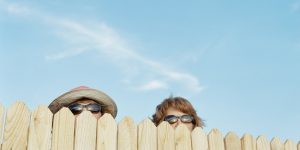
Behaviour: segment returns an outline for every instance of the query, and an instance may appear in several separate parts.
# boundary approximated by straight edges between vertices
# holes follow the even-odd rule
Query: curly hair
[[[184,98],[180,97],[172,97],[172,96],[168,98],[161,102],[161,104],[157,105],[156,110],[156,111],[152,116],[153,121],[157,127],[162,121],[163,121],[168,109],[171,108],[177,109],[178,110],[182,112],[193,116],[195,120],[194,120],[193,124],[194,122],[195,127],[204,127],[204,123],[202,119],[197,115],[196,110],[195,110],[190,102]]]

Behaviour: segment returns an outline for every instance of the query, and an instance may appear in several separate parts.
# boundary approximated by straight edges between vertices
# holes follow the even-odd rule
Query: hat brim
[[[117,107],[115,103],[112,98],[109,97],[109,96],[102,92],[98,90],[92,89],[80,89],[82,90],[78,90],[70,91],[60,96],[53,101],[49,106],[49,108],[52,112],[54,114],[58,111],[63,107],[67,107],[68,106],[72,103],[78,100],[83,99],[88,99],[93,100],[98,103],[104,106],[103,111],[107,113],[109,113],[115,118],[117,114]]]

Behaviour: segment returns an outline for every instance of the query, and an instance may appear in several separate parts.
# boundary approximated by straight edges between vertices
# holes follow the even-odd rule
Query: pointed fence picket
[[[74,149],[77,150],[95,150],[96,148],[96,142],[97,124],[97,119],[88,111],[84,111],[83,113],[79,115],[76,119],[75,134],[75,142]]]
[[[257,139],[257,150],[270,150],[270,143],[265,136],[259,136]]]
[[[241,143],[239,138],[235,133],[231,132],[229,132],[225,137],[224,141],[225,147],[226,150],[241,150]]]
[[[284,150],[284,146],[282,142],[281,142],[279,138],[275,137],[271,140],[271,150]]]
[[[175,145],[176,150],[190,150],[192,149],[191,144],[191,134],[189,130],[185,125],[181,124],[175,129],[175,143],[176,147]]]
[[[117,125],[113,117],[109,114],[105,114],[98,120],[97,133],[97,150],[117,150]]]
[[[196,127],[192,132],[191,136],[193,137],[191,137],[192,143],[192,149],[195,150],[209,150],[208,145],[207,135],[206,134],[201,127]]]
[[[217,129],[211,129],[213,130],[209,133],[208,137],[209,149],[212,150],[225,150],[224,147],[224,143],[223,138],[221,132]]]
[[[241,140],[241,142],[242,150],[256,150],[256,141],[252,135],[247,133],[246,135],[245,133]]]
[[[53,125],[52,146],[52,150],[71,150],[73,149],[74,137],[75,118],[68,108],[62,108],[61,110],[54,115]]]
[[[292,142],[291,140],[287,140],[284,144],[284,149],[287,150],[297,150],[297,145]]]
[[[28,144],[28,150],[49,150],[51,147],[51,143],[52,121],[53,115],[51,111],[49,110],[47,106],[42,105],[32,112],[31,117],[29,129]]]
[[[126,117],[121,120],[121,121],[118,125],[118,150],[137,150],[137,125],[135,125],[134,121],[130,117]]]
[[[16,102],[9,108],[8,108],[6,117],[3,143],[2,148],[3,150],[10,149],[22,150],[26,150],[27,146],[27,141],[28,131],[30,119],[30,112],[23,102]]]
[[[158,150],[175,150],[175,133],[174,129],[170,126],[170,124],[164,121],[157,127],[157,138]]]
[[[168,122],[162,122],[157,128],[149,118],[136,125],[131,117],[124,118],[117,124],[114,118],[109,114],[105,114],[97,120],[89,111],[85,111],[76,117],[71,112],[68,108],[63,108],[53,116],[50,110],[45,106],[41,105],[31,113],[24,103],[20,102],[16,102],[12,106],[5,110],[0,103],[0,134],[3,138],[0,142],[0,150],[81,150],[172,150],[300,150],[300,141],[296,144],[289,139],[282,143],[280,139],[276,137],[269,142],[265,136],[260,136],[256,139],[250,134],[245,134],[241,139],[233,132],[229,132],[224,138],[218,129],[212,129],[207,136],[201,127],[196,127],[191,133],[186,126],[180,125],[174,130]]]
[[[145,120],[141,122],[138,126],[138,150],[153,150],[157,149],[157,129],[155,125],[154,125],[150,119],[145,119]]]

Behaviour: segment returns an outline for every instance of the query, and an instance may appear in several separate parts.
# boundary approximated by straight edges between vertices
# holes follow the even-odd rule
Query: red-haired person
[[[176,128],[179,124],[183,124],[187,126],[187,128],[191,131],[196,127],[202,127],[203,129],[204,124],[203,120],[197,115],[196,111],[190,102],[184,98],[180,97],[170,97],[162,101],[156,108],[156,112],[152,115],[153,121],[157,127],[162,121],[167,121],[174,128]]]

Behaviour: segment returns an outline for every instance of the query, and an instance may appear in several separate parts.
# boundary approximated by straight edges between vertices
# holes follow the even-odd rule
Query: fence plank
[[[124,117],[118,125],[118,150],[137,150],[137,127],[134,122],[132,118],[128,117]]]
[[[73,149],[74,135],[74,130],[75,118],[74,116],[69,109],[64,107],[58,112],[54,115],[53,126],[52,145],[52,150],[71,150]]]
[[[30,119],[30,112],[29,110],[23,102],[16,102],[9,108],[7,112],[5,129],[4,134],[4,142],[2,146],[2,149],[7,150],[7,149],[24,150],[27,148],[27,141],[28,131]]]
[[[97,150],[116,150],[117,148],[117,125],[114,119],[111,115],[106,113],[98,120],[97,133]]]
[[[196,127],[192,132],[191,136],[192,144],[192,149],[195,150],[208,150],[208,142],[206,133],[205,133],[201,127]]]
[[[250,134],[244,134],[244,135],[241,140],[241,142],[242,150],[256,150],[256,141],[252,135]]]
[[[28,141],[28,150],[49,150],[51,147],[51,141],[52,123],[52,119],[53,115],[51,111],[49,110],[47,106],[43,105],[42,105],[32,112],[30,123]]]
[[[297,150],[297,145],[290,140],[287,140],[284,144],[284,146],[285,150]]]
[[[299,150],[300,150],[300,140],[298,143],[298,147],[297,145],[298,149]]]
[[[181,124],[180,125],[176,127],[175,132],[175,146],[176,150],[192,150],[191,143],[191,131],[185,126],[187,125]]]
[[[148,119],[143,120],[138,126],[138,150],[156,150],[157,148],[157,129],[156,127],[151,120],[147,118]]]
[[[172,126],[167,122],[163,121],[162,124],[161,122],[157,128],[158,140],[157,138],[158,144],[157,142],[158,150],[175,150],[175,132]]]
[[[3,141],[2,142],[3,137],[4,123],[5,114],[5,110],[4,106],[0,103],[0,150],[2,149],[2,145]]]
[[[271,150],[284,150],[284,146],[282,142],[281,142],[279,138],[275,137],[271,140]]]
[[[224,141],[225,145],[225,149],[228,150],[241,150],[241,143],[239,137],[233,132],[229,132],[225,137]]]
[[[224,143],[223,138],[221,132],[217,129],[212,129],[210,133],[208,135],[208,139],[209,149],[212,150],[224,150]]]
[[[270,150],[270,143],[266,138],[265,136],[259,136],[257,139],[257,150]]]
[[[84,111],[76,118],[75,135],[75,142],[74,149],[77,150],[95,150],[96,148],[96,142],[97,124],[97,120],[90,111]]]

